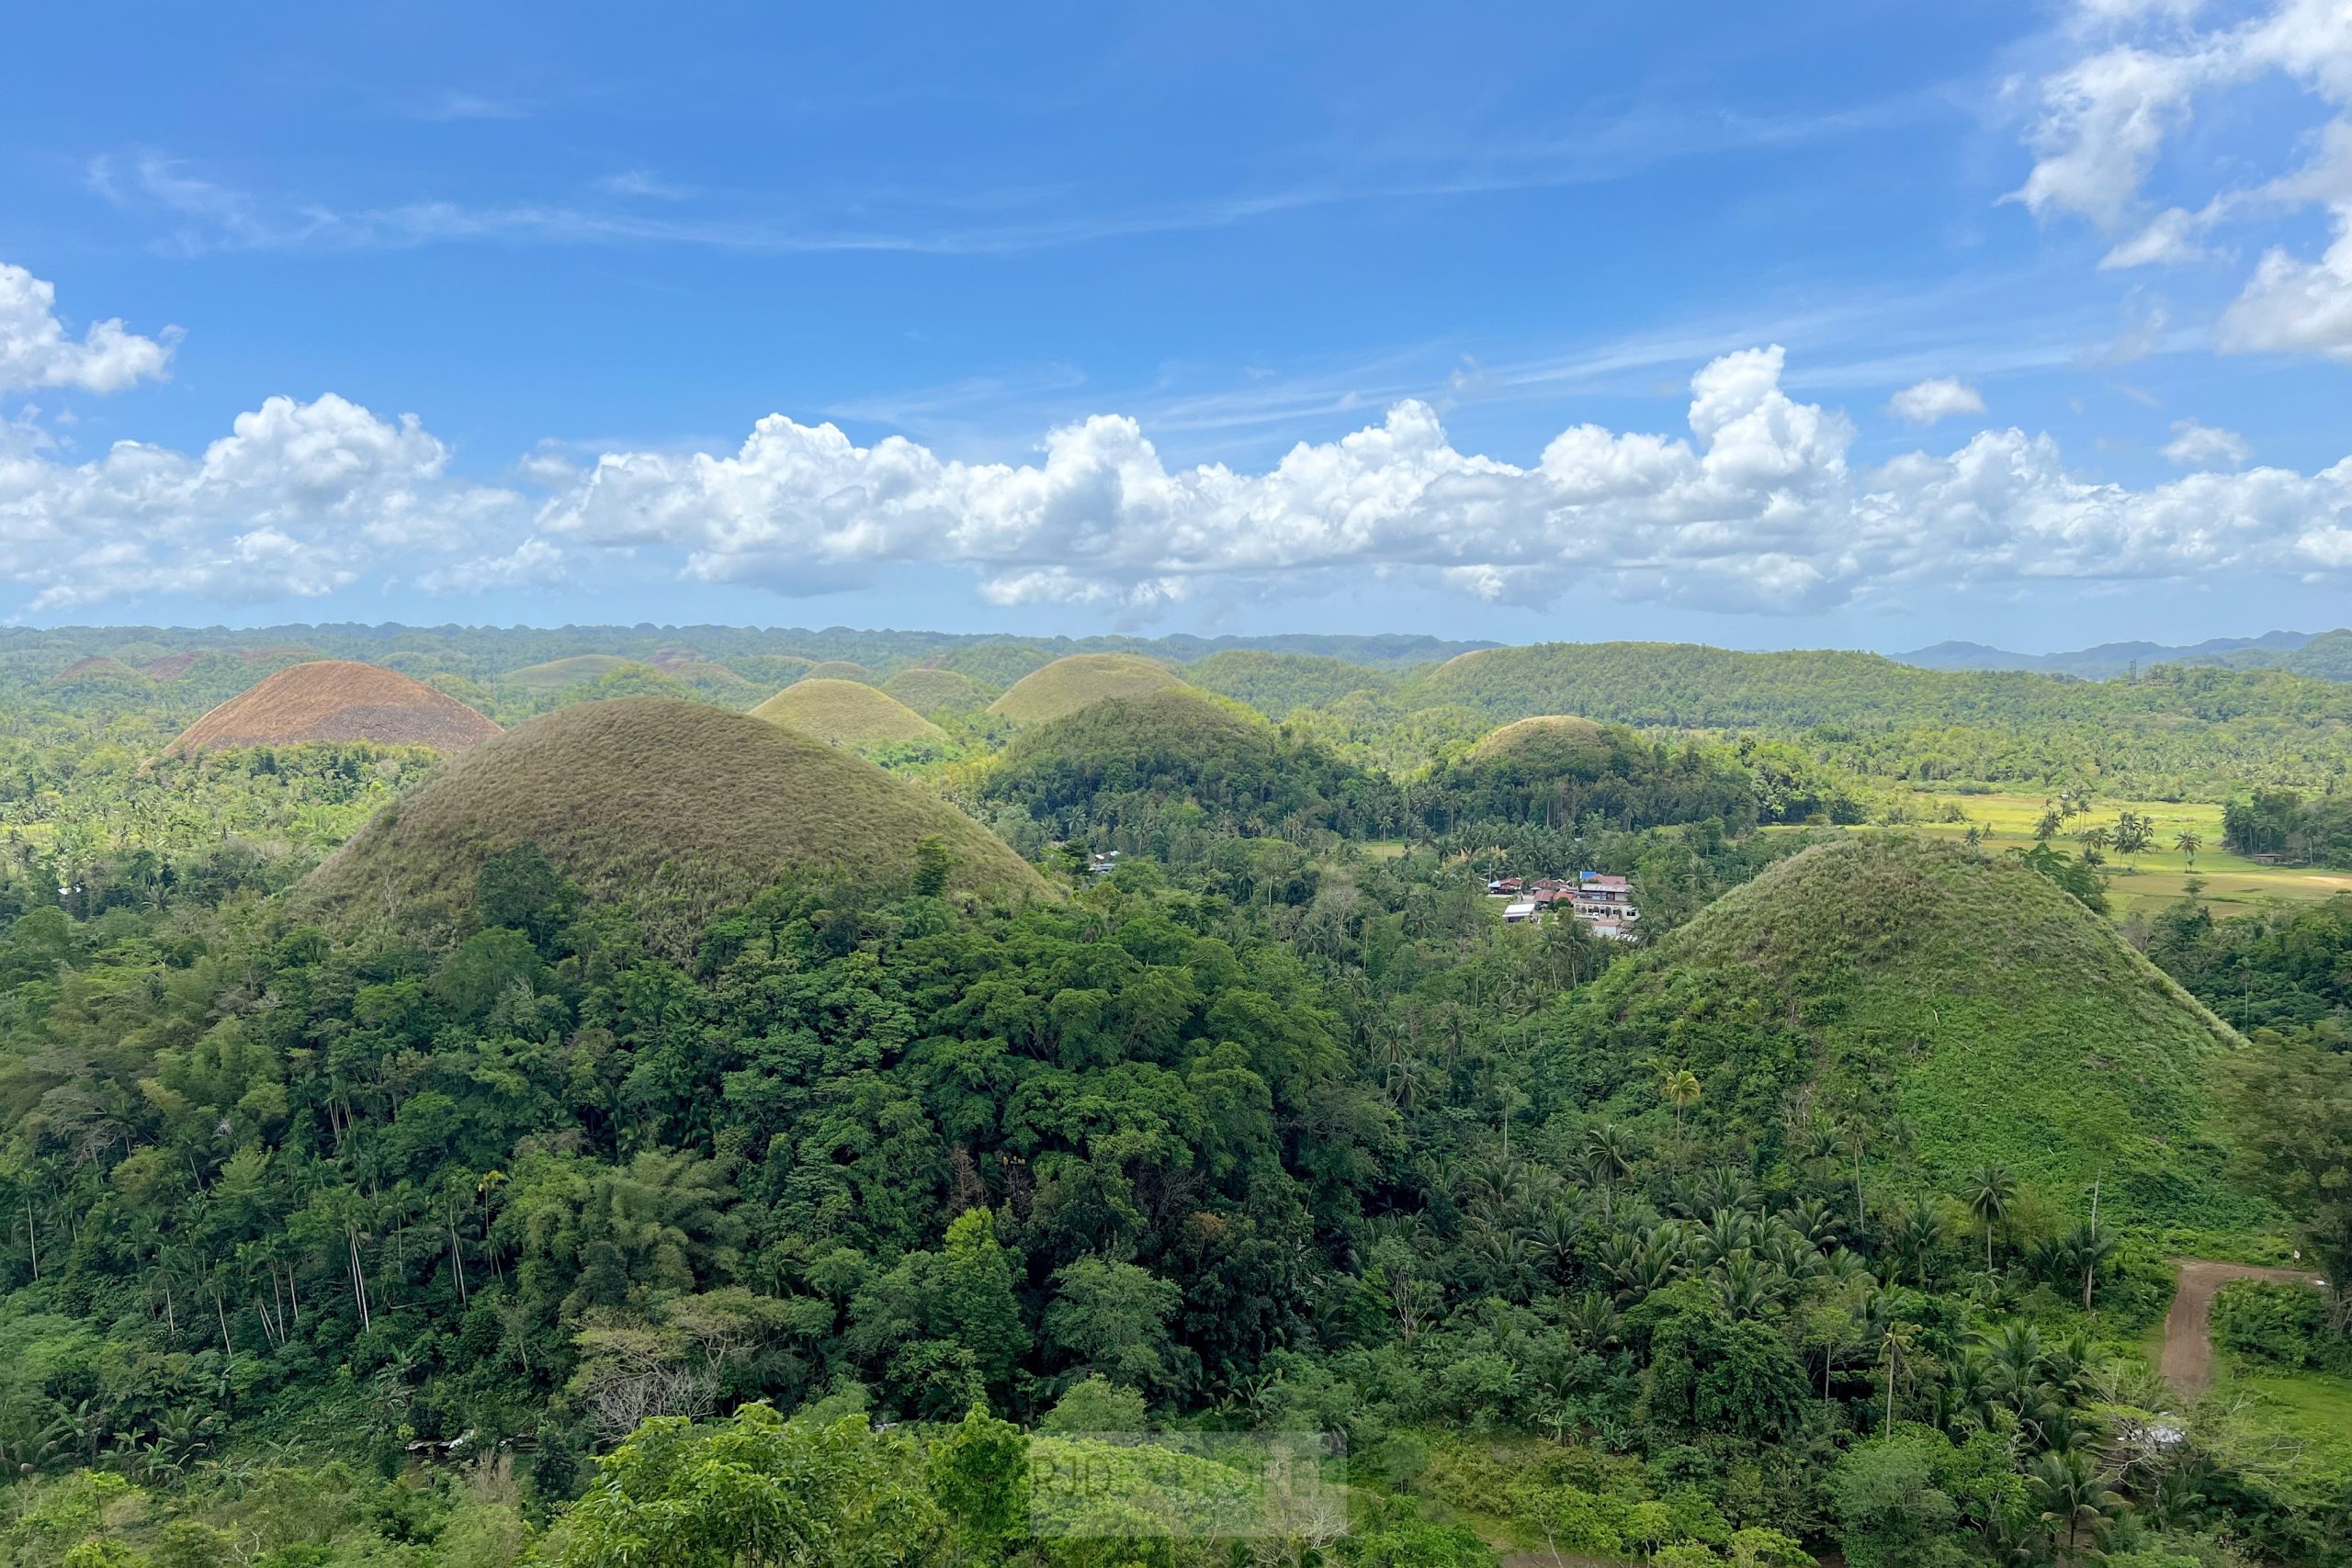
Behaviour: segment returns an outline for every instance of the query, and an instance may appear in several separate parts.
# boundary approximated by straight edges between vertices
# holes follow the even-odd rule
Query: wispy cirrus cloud
[[[1751,116],[1724,111],[1640,110],[1564,128],[1556,135],[1453,140],[1426,136],[1297,151],[1293,176],[1147,200],[1114,199],[1084,182],[1034,184],[1000,190],[863,188],[831,204],[769,192],[695,187],[629,167],[537,200],[491,203],[432,194],[392,202],[360,201],[232,183],[187,160],[154,152],[100,157],[90,164],[88,184],[121,209],[161,220],[163,247],[186,254],[243,250],[400,248],[448,243],[632,244],[684,246],[768,254],[882,252],[954,255],[1010,254],[1134,238],[1219,229],[1335,207],[1449,199],[1606,183],[1684,159],[1780,149],[1865,133],[1902,117],[1934,111],[1934,99],[1913,97],[1805,116]],[[514,118],[528,107],[453,94],[423,106],[442,119]]]
[[[401,111],[406,118],[428,123],[447,124],[477,121],[517,121],[531,118],[537,106],[520,98],[452,90],[446,91],[404,104]]]

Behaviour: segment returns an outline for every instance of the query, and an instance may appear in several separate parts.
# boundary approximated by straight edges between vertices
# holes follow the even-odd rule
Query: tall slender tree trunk
[[[359,1314],[363,1334],[371,1327],[371,1318],[362,1261],[355,1231],[347,1224],[346,1235],[349,1272],[353,1287],[356,1306]]]

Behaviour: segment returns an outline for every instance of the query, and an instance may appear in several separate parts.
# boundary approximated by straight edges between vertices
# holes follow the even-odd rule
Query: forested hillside
[[[1642,727],[1747,730],[1803,738],[1823,756],[1850,769],[1900,779],[2005,781],[2052,785],[2096,784],[2108,792],[2156,795],[2286,782],[2322,789],[2341,781],[2352,751],[2352,687],[2270,671],[2160,667],[2128,682],[2089,682],[2027,672],[1926,671],[1861,652],[1742,653],[1676,644],[1547,644],[1474,652],[1423,673],[1403,689],[1408,704],[1470,708],[1491,721],[1566,712]]]
[[[2213,1309],[2222,1372],[2209,1393],[2157,1371],[2179,1256],[2352,1273],[2352,928],[2340,903],[2222,921],[2192,897],[2120,927],[2098,911],[2100,868],[2041,840],[1909,834],[1895,778],[1859,739],[1884,660],[1812,655],[1714,682],[1709,650],[1532,650],[1400,675],[1282,649],[1059,665],[1019,643],[973,644],[922,666],[842,636],[866,677],[928,699],[954,753],[920,755],[794,727],[909,708],[797,653],[774,724],[639,659],[509,678],[609,650],[529,636],[476,693],[512,727],[456,754],[358,741],[168,751],[188,719],[298,659],[209,654],[176,677],[88,667],[0,717],[0,1555],[42,1568],[756,1562],[1491,1568],[1504,1561],[1697,1568],[2346,1568],[2352,1443],[2333,1438],[2352,1295],[2290,1276],[2230,1287]],[[2232,717],[2319,749],[2335,720],[2293,678],[2200,672],[2073,709],[2073,682],[1979,690],[1956,710],[1979,738],[2155,722],[2211,674],[2224,703],[2318,704],[2304,719]],[[1622,875],[1640,914],[1622,942],[1558,909],[1507,925],[1489,879]],[[968,699],[1044,672],[1022,715],[985,715]],[[2330,795],[2239,801],[2256,827]]]

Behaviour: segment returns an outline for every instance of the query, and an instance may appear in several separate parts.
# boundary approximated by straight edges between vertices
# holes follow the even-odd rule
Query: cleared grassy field
[[[2352,889],[2352,873],[2259,864],[2221,849],[2222,810],[2219,804],[2097,800],[2088,813],[2070,818],[2053,843],[2067,853],[2082,852],[2076,834],[2093,826],[2111,826],[2125,809],[2152,818],[2155,825],[2153,848],[2127,857],[2108,852],[2109,896],[2118,919],[2154,909],[2181,897],[2191,872],[2204,880],[2202,900],[2218,916],[2252,913],[2277,904],[2321,900]],[[1972,822],[1989,833],[1994,849],[2030,846],[2035,827],[2048,806],[2039,795],[1920,795],[1914,796],[1915,831],[1960,838]],[[2192,865],[2173,841],[2186,829],[2203,840]],[[1965,822],[1933,822],[1947,804],[1957,806],[1968,817]]]
[[[2352,1477],[2352,1381],[2318,1372],[2289,1373],[2240,1369],[2220,1387],[2223,1395],[2239,1401],[2233,1437],[2248,1456],[2286,1472],[2302,1491],[2328,1495]]]

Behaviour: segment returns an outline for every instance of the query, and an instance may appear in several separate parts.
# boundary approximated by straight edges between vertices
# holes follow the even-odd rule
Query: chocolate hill
[[[1001,840],[960,812],[840,749],[794,729],[694,702],[640,697],[577,704],[528,722],[454,761],[382,811],[311,875],[295,897],[306,914],[345,924],[398,908],[447,918],[464,906],[486,861],[511,846],[529,842],[594,898],[633,905],[669,934],[655,940],[689,942],[711,914],[788,876],[902,887],[913,874],[922,840],[936,838],[950,854],[949,889],[989,898],[1052,897],[1046,882]]]
[[[499,727],[469,707],[397,671],[360,662],[321,660],[294,665],[272,675],[206,714],[172,742],[171,752],[183,755],[260,745],[284,745],[312,741],[425,746],[444,752],[459,750],[499,734]]]

